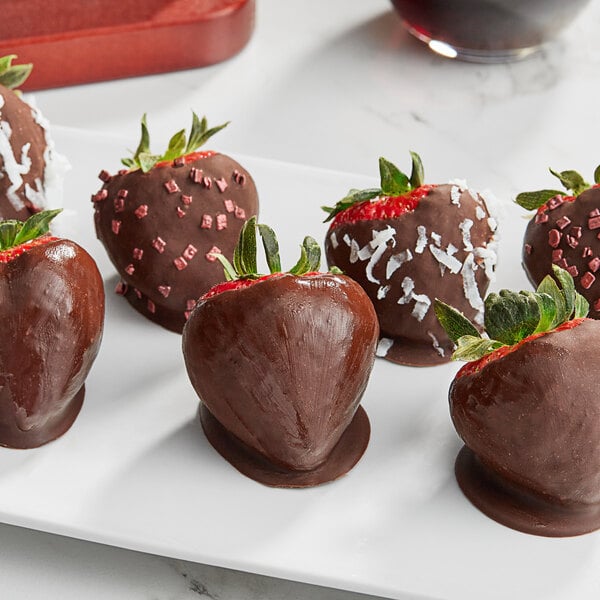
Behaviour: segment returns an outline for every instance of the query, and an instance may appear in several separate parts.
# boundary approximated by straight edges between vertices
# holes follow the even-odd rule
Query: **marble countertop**
[[[577,169],[589,178],[599,160],[592,143],[598,128],[598,71],[600,67],[600,4],[592,2],[562,37],[531,58],[518,63],[488,66],[456,62],[433,55],[405,32],[387,0],[258,0],[256,31],[249,45],[236,58],[205,69],[37,92],[36,102],[53,124],[125,137],[136,144],[141,113],[146,112],[157,147],[190,121],[190,110],[207,115],[214,124],[231,119],[231,125],[219,135],[222,150],[359,174],[376,174],[378,156],[383,155],[408,168],[408,149],[420,152],[431,180],[444,181],[460,176],[479,188],[491,188],[499,198],[511,199],[519,191],[551,184],[546,168]],[[354,600],[364,596],[137,553],[0,524],[0,574],[2,597],[17,600],[36,598],[109,598],[113,600],[209,598],[229,599],[322,598],[326,600]]]

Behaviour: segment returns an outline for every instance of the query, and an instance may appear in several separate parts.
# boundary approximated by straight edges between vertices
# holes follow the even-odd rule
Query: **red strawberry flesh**
[[[7,263],[11,261],[29,250],[35,247],[47,244],[58,239],[58,238],[50,235],[46,235],[19,245],[6,250],[0,251],[0,263]]]

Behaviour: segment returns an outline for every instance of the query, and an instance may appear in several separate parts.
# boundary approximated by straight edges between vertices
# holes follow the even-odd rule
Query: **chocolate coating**
[[[78,245],[68,240],[59,239],[32,248],[7,263],[0,263],[0,305],[2,312],[0,323],[0,382],[0,445],[16,448],[36,447],[55,439],[69,428],[78,414],[83,398],[85,380],[99,349],[102,335],[104,315],[104,297],[103,282],[93,259]]]
[[[31,107],[11,90],[0,85],[0,220],[16,219],[24,221],[41,207],[30,200],[43,191],[42,187],[44,180],[46,140],[44,130],[35,120]],[[32,162],[24,173],[28,161]],[[28,194],[27,187],[31,190]]]
[[[531,219],[525,232],[522,258],[525,271],[532,284],[536,287],[546,275],[551,274],[553,264],[569,270],[573,277],[577,291],[585,297],[590,304],[590,318],[600,319],[600,241],[597,236],[600,231],[600,218],[596,224],[591,216],[596,210],[600,213],[600,188],[596,187],[586,190],[572,202],[567,201],[552,209],[548,208],[542,214]]]
[[[299,277],[283,273],[240,290],[224,292],[199,303],[185,327],[183,337],[183,350],[189,377],[202,402],[228,434],[262,457],[274,475],[266,484],[289,486],[289,476],[277,476],[288,471],[313,472],[309,485],[322,483],[342,474],[338,465],[324,466],[333,454],[335,464],[343,460],[333,452],[355,416],[373,365],[378,333],[377,319],[371,303],[360,286],[347,277],[330,274]],[[359,419],[355,425],[361,430],[352,434],[359,442],[352,450],[350,460],[344,458],[347,470],[358,460],[368,442],[368,419]],[[242,472],[258,479],[252,472],[239,465],[233,452],[223,452],[215,442],[215,447]]]
[[[348,224],[332,225],[326,237],[325,246],[328,264],[339,268],[363,287],[374,305],[379,321],[384,351],[379,354],[394,362],[416,366],[425,366],[450,361],[453,345],[438,322],[433,309],[433,302],[436,297],[455,307],[473,321],[479,315],[495,259],[493,248],[493,232],[488,222],[489,214],[484,202],[479,196],[476,201],[469,190],[459,191],[458,187],[449,184],[436,186],[420,202],[415,210],[392,219],[363,221]],[[445,252],[453,246],[456,250],[451,257],[453,269],[444,267],[433,253]],[[460,226],[467,220],[471,221],[470,236],[471,249],[466,245]],[[465,282],[470,274],[476,284],[473,288],[474,298],[468,299],[465,293]],[[419,243],[419,227],[423,227],[428,241]],[[376,235],[383,235],[383,244],[370,245]],[[489,256],[492,264],[484,268],[484,255]],[[458,204],[453,201],[453,194],[459,197]],[[440,235],[438,244],[434,239],[434,234]],[[414,293],[418,298],[408,296],[407,291]],[[416,314],[420,307],[425,314]],[[405,254],[401,265],[395,267]]]
[[[553,332],[527,342],[505,356],[493,361],[476,373],[459,376],[453,382],[449,393],[451,416],[457,431],[477,461],[464,456],[457,463],[457,472],[461,486],[473,503],[499,522],[523,531],[551,536],[574,535],[600,528],[600,400],[597,393],[600,360],[592,350],[600,336],[600,323],[587,319],[573,329]],[[474,470],[485,475],[488,481],[484,488],[498,490],[486,496],[474,483],[479,478],[473,475]]]
[[[221,262],[206,257],[215,247],[231,260],[243,222],[258,212],[258,198],[252,177],[236,162],[224,154],[214,154],[179,166],[167,165],[156,167],[146,174],[139,170],[112,176],[94,198],[96,232],[124,283],[121,292],[135,309],[149,319],[175,332],[181,332],[195,301],[214,285],[224,280]],[[202,172],[202,180],[197,183],[192,179],[192,168]],[[165,186],[175,182],[177,191],[171,192]],[[224,192],[215,182],[225,181]]]

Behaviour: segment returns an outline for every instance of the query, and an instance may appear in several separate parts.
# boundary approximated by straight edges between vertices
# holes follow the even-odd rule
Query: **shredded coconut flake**
[[[457,259],[446,251],[446,252],[430,243],[429,248],[435,259],[443,266],[448,268],[452,274],[459,273],[462,267],[462,263]],[[453,247],[454,251],[456,249]]]
[[[477,205],[476,208],[476,216],[478,220],[481,220],[487,216],[487,214],[483,207],[479,205]]]
[[[391,286],[389,285],[385,285],[387,286],[380,286],[377,292],[377,299],[379,300],[384,299],[389,291]]]
[[[401,283],[401,287],[403,291],[403,296],[398,299],[397,304],[405,304],[409,303],[412,299],[413,292],[415,285],[414,280],[409,277],[405,277]]]
[[[414,317],[420,322],[422,321],[431,305],[431,300],[427,295],[423,294],[413,294],[413,300],[415,300],[415,306],[411,314]]]
[[[337,249],[339,245],[339,243],[337,239],[337,236],[335,231],[333,231],[330,236],[330,241],[332,245],[333,249]]]
[[[459,228],[462,234],[463,242],[465,251],[469,252],[473,250],[473,246],[471,242],[471,236],[470,231],[474,223],[471,219],[466,218],[459,224]]]
[[[413,256],[409,248],[399,253],[391,256],[388,261],[386,268],[386,279],[390,279],[394,272],[402,266],[403,264],[412,260]]]
[[[419,225],[417,228],[417,232],[418,236],[415,248],[415,253],[422,254],[424,250],[427,245],[428,241],[426,230],[425,226]]]
[[[461,192],[459,188],[455,185],[453,185],[450,192],[451,198],[451,202],[459,207],[460,207],[460,200]]]
[[[381,338],[378,343],[376,351],[376,356],[383,357],[387,356],[389,349],[393,346],[394,342],[391,338]]]
[[[474,261],[474,256],[471,252],[465,260],[461,272],[463,280],[463,288],[465,296],[472,308],[478,311],[474,320],[478,324],[483,324],[484,303],[480,295],[475,278],[475,270],[478,268]]]
[[[497,264],[497,255],[496,250],[497,244],[493,241],[488,244],[488,247],[478,247],[474,249],[474,257],[483,261],[483,267],[487,277],[491,282],[495,281],[496,276],[495,273],[495,268]]]
[[[368,281],[378,284],[382,283],[373,275],[373,270],[375,266],[387,249],[387,245],[389,241],[392,241],[392,247],[395,247],[395,229],[388,225],[385,230],[373,232],[373,240],[369,243],[373,251],[366,268],[366,276]]]
[[[433,347],[438,353],[439,355],[443,357],[445,356],[445,352],[443,348],[441,347],[437,338],[431,331],[427,331],[428,336],[432,339],[432,343]]]
[[[436,245],[436,246],[441,247],[442,241],[441,235],[436,233],[437,232],[432,232],[431,235],[432,240],[433,240]]]

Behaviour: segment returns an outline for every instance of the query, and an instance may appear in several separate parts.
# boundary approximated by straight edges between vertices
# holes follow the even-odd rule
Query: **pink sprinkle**
[[[124,295],[126,294],[128,289],[128,285],[124,282],[123,281],[119,281],[115,289],[115,293],[119,295]]]
[[[556,263],[556,262],[560,261],[563,257],[563,250],[561,249],[557,249],[552,251],[552,262]]]
[[[570,231],[570,234],[575,237],[575,238],[580,239],[582,235],[582,228],[580,227],[572,227]]]
[[[142,298],[142,293],[136,288],[134,288],[134,292],[137,298],[140,299]]]
[[[567,269],[569,266],[565,258],[564,258],[559,261],[558,260],[557,266],[558,266],[564,269]]]
[[[600,311],[600,298],[599,298],[594,302],[593,307],[593,309],[596,311]]]
[[[236,183],[242,186],[244,185],[246,180],[246,176],[242,173],[234,169],[233,176]]]
[[[187,262],[182,256],[180,256],[173,260],[173,263],[178,270],[180,271],[186,268],[188,263]]]
[[[94,195],[92,197],[92,201],[94,202],[98,202],[102,201],[106,199],[108,195],[108,191],[106,189],[102,189]]]
[[[552,229],[549,231],[548,238],[548,243],[551,247],[555,248],[559,245],[562,235],[557,229]]]
[[[246,214],[244,209],[238,206],[236,206],[235,211],[235,216],[236,218],[244,220],[246,218]]]
[[[143,256],[143,249],[138,248],[134,248],[133,251],[133,258],[136,260],[142,260]]]
[[[158,237],[152,241],[152,245],[155,250],[159,253],[161,254],[163,253],[166,246],[166,243],[162,238]]]
[[[593,255],[591,248],[588,246],[589,247],[585,247],[582,254],[582,257],[585,258],[589,257]]]
[[[595,281],[596,277],[592,273],[588,271],[581,277],[580,282],[582,287],[586,290],[590,288]]]
[[[184,316],[187,322],[187,319],[188,321],[191,315],[191,311],[184,311]]]
[[[214,262],[218,259],[213,255],[216,254],[222,254],[222,252],[218,247],[214,246],[213,246],[205,256],[206,260],[211,261],[209,262]]]
[[[194,167],[190,170],[190,180],[191,178],[194,183],[201,183],[203,180],[203,173],[201,169],[198,169]]]
[[[594,230],[600,228],[600,216],[594,216],[596,217],[591,217],[588,221],[588,227],[590,230]]]
[[[193,245],[189,244],[185,249],[183,253],[182,254],[183,258],[189,261],[194,258],[197,252],[197,250]]]
[[[227,212],[232,213],[230,212],[234,212],[235,208],[235,206],[232,200],[230,199],[225,199],[224,201],[224,205]]]
[[[103,170],[98,174],[99,179],[106,183],[106,182],[110,181],[111,177],[110,173],[108,171],[104,170]]]
[[[196,300],[192,299],[188,299],[186,302],[186,309],[189,311],[193,310],[195,308],[196,304]]]
[[[174,167],[181,167],[185,165],[185,158],[182,156],[175,159],[174,159],[173,163],[172,163]]]
[[[148,299],[147,304],[147,308],[149,312],[153,314],[155,313],[156,309],[155,305],[152,300]]]
[[[172,179],[164,183],[164,186],[168,193],[175,193],[180,191],[180,189],[174,179]]]
[[[128,190],[124,189],[120,189],[117,194],[117,197],[122,198],[126,198],[128,195]]]
[[[600,268],[600,258],[596,257],[593,258],[593,259],[588,262],[588,267],[591,272],[596,273]]]
[[[589,213],[589,217],[591,217],[600,216],[600,209],[596,208]]]
[[[532,252],[532,246],[529,244],[525,244],[524,247],[526,254],[530,255]]]
[[[148,206],[144,204],[141,204],[134,212],[135,216],[139,219],[141,219],[148,215]]]
[[[547,203],[547,205],[550,210],[553,210],[564,203],[564,200],[562,196],[557,195],[549,200]]]
[[[179,218],[183,218],[186,214],[184,210],[180,209],[182,208],[178,206],[176,208],[177,213]]]
[[[124,270],[129,275],[133,275],[135,268],[133,264],[129,264]]]
[[[124,208],[124,198],[120,197],[116,197],[118,198],[115,198],[113,203],[114,207],[114,210],[116,213],[123,212]]]
[[[226,190],[228,186],[224,178],[219,178],[221,179],[216,179],[214,180],[216,185],[222,194],[225,190]]]
[[[223,229],[227,228],[227,218],[226,214],[217,214],[216,219],[216,227],[217,231],[223,230]]]
[[[209,214],[204,214],[202,217],[202,221],[200,227],[204,229],[210,229],[212,225],[213,220],[212,216],[208,215]]]
[[[556,225],[562,230],[566,228],[571,222],[571,220],[566,216],[562,217],[556,221]]]
[[[182,195],[181,198],[183,204],[189,206],[192,202],[192,196],[190,195]]]
[[[212,180],[208,177],[203,177],[203,184],[207,189],[211,189],[212,185]]]
[[[112,232],[116,235],[118,235],[120,230],[121,225],[121,221],[119,220],[112,220],[111,226],[112,230]]]
[[[573,277],[579,276],[578,275],[578,270],[576,266],[575,265],[571,265],[566,268],[567,272]]]
[[[157,289],[158,289],[159,293],[165,298],[169,296],[171,289],[171,287],[166,285],[159,285]]]
[[[574,237],[570,235],[567,235],[566,238],[567,244],[573,249],[577,247],[579,243],[577,239]]]
[[[539,224],[547,222],[549,219],[548,214],[545,212],[541,213],[536,214],[535,219],[535,223]]]
[[[130,171],[129,170],[125,168],[118,170],[118,175],[122,175],[121,176],[126,174]]]

